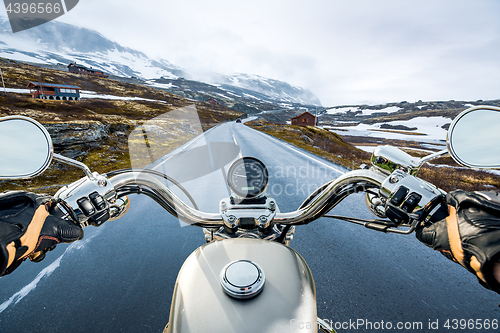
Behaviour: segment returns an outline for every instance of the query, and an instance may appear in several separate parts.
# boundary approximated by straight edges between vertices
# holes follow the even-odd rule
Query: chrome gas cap
[[[263,270],[259,265],[252,261],[248,260],[238,260],[230,263],[223,268],[220,274],[220,282],[224,290],[229,296],[240,299],[244,299],[251,298],[259,294],[263,289],[265,281],[265,275]]]

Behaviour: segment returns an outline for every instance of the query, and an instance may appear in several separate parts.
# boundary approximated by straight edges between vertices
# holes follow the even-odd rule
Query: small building
[[[316,126],[317,122],[317,117],[307,111],[295,117],[291,118],[291,125]]]
[[[56,84],[30,81],[27,86],[30,90],[30,92],[33,98],[45,99],[58,100],[80,100],[80,92],[81,88],[76,86],[63,84]]]
[[[207,103],[214,105],[219,105],[219,103],[216,99],[212,98],[208,98],[207,101]]]
[[[66,67],[68,67],[68,71],[72,73],[89,75],[103,77],[103,78],[107,78],[110,76],[109,75],[98,69],[94,69],[91,67],[89,68],[82,65],[78,65],[75,63],[71,63]]]

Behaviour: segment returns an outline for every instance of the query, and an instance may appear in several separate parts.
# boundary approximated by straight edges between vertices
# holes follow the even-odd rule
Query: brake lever
[[[394,223],[390,220],[386,220],[374,219],[370,220],[358,218],[342,216],[334,215],[324,215],[324,217],[336,219],[356,224],[361,225],[369,229],[386,233],[411,234],[416,228],[419,222],[416,220],[412,220],[411,224],[405,224],[403,225]],[[407,230],[402,230],[397,228],[404,227],[411,227]]]

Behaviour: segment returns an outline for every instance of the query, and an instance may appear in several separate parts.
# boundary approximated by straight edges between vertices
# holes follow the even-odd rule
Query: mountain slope
[[[14,34],[12,33],[7,18],[0,16],[0,57],[29,62],[64,66],[74,62],[89,67],[97,68],[116,76],[138,78],[144,80],[168,79],[175,80],[180,78],[203,81],[194,77],[185,70],[163,59],[157,60],[151,59],[144,53],[121,45],[108,39],[97,32],[92,30],[56,21],[52,21],[37,27]],[[272,101],[311,105],[320,105],[320,101],[308,90],[280,81],[247,74],[237,74],[229,76],[214,74],[212,79],[205,82],[217,85],[222,89],[236,94],[239,89],[243,89],[265,95]],[[263,96],[253,96],[261,100]]]
[[[90,67],[98,68],[112,74],[120,76],[155,77],[175,77],[186,75],[181,69],[164,60],[157,61],[149,59],[144,53],[128,48],[123,47],[117,43],[111,41],[95,31],[63,23],[52,21],[37,27],[14,34],[11,33],[8,20],[0,15],[0,56],[17,60],[50,64],[67,64],[74,62]]]
[[[227,76],[221,75],[216,75],[209,81],[212,83],[221,85],[223,88],[233,92],[239,88],[250,90],[266,95],[276,100],[293,103],[298,103],[306,105],[312,105],[321,106],[321,102],[319,100],[313,93],[306,89],[299,87],[293,86],[285,82],[262,77],[257,75],[254,75],[239,73]]]

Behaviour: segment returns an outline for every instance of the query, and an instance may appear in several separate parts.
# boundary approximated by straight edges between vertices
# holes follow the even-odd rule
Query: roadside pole
[[[0,68],[0,75],[2,80],[2,84],[4,89],[4,93],[6,96],[6,90],[4,81],[3,76],[2,70]]]

